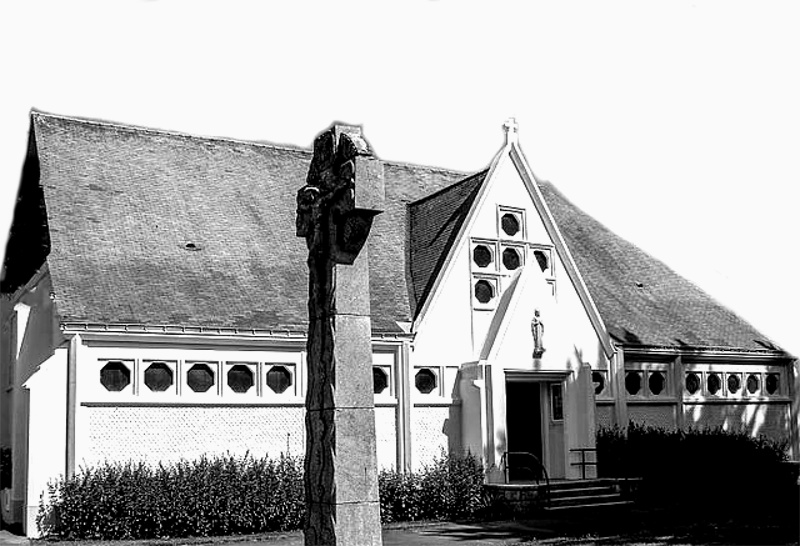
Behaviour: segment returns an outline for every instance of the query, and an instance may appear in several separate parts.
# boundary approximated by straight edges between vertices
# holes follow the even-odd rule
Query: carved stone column
[[[378,489],[373,392],[368,249],[366,243],[373,219],[383,209],[384,187],[382,163],[372,154],[358,127],[334,125],[316,138],[306,185],[298,191],[297,235],[306,238],[309,251],[309,326],[307,348],[308,382],[306,401],[306,427],[307,441],[305,467],[306,517],[304,529],[306,546],[357,546],[382,544]]]

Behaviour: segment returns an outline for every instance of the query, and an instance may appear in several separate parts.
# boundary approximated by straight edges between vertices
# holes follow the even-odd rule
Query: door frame
[[[517,382],[538,383],[539,387],[540,421],[540,428],[542,451],[542,463],[547,471],[549,476],[552,472],[550,427],[551,415],[550,385],[554,383],[562,384],[562,401],[565,412],[567,407],[566,398],[566,383],[571,371],[553,371],[505,370],[505,381],[503,387],[504,391],[508,382]],[[506,413],[504,424],[503,436],[508,437],[508,417]],[[507,395],[503,392],[504,404],[507,412],[508,403]],[[566,413],[564,419],[565,432],[563,436],[566,441]]]

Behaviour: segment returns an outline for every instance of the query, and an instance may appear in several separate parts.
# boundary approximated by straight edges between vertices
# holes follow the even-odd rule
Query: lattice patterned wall
[[[596,405],[595,412],[596,423],[598,427],[604,426],[607,427],[613,426],[614,422],[614,405]]]
[[[459,427],[458,423],[449,422],[450,406],[416,406],[411,409],[412,458],[414,467],[418,468],[427,464],[440,455],[443,449],[446,453],[451,445],[447,432],[450,427]]]
[[[763,434],[776,439],[786,439],[789,435],[789,414],[790,404],[784,403],[756,404],[686,404],[684,408],[685,424],[695,426],[723,426],[729,430],[744,430],[754,435]]]
[[[375,407],[376,427],[376,435],[377,461],[379,469],[396,467],[397,452],[396,419],[396,407]]]
[[[628,407],[628,417],[630,421],[667,429],[671,428],[675,429],[677,425],[676,418],[676,405],[664,405],[646,404],[636,405],[629,402]]]
[[[304,407],[274,407],[166,406],[124,407],[88,407],[88,446],[78,446],[77,460],[81,464],[91,465],[104,461],[175,461],[181,459],[194,459],[204,454],[222,453],[243,454],[248,451],[257,458],[266,454],[276,458],[281,452],[302,456],[305,450]]]
[[[88,443],[79,455],[81,464],[91,465],[104,461],[175,461],[181,459],[194,459],[204,454],[226,453],[241,454],[248,452],[257,457],[267,454],[274,457],[288,451],[292,455],[304,455],[305,448],[304,407],[299,407],[152,406],[142,407],[104,407],[88,407],[89,428]],[[377,453],[379,468],[394,468],[396,464],[396,424],[394,407],[380,407],[375,409],[376,419]]]

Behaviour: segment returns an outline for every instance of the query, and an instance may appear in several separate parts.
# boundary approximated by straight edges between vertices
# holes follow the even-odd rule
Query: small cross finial
[[[518,125],[514,117],[510,117],[503,125],[505,136],[505,144],[518,143]]]

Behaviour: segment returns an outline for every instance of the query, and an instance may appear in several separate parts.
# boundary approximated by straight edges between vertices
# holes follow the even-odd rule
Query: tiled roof
[[[710,347],[752,350],[778,349],[774,344],[745,321],[655,258],[615,234],[571,203],[550,183],[540,181],[539,186],[603,320],[610,335],[619,342],[629,346],[686,347]]]
[[[311,155],[308,150],[223,139],[210,138],[34,113],[31,120],[35,143],[23,173],[23,183],[6,254],[4,292],[14,288],[31,274],[30,256],[24,252],[35,244],[46,253],[59,313],[64,322],[197,326],[261,330],[305,331],[307,287],[305,240],[295,236],[295,194],[304,182]],[[573,205],[548,182],[539,185],[611,336],[628,346],[711,347],[757,350],[774,347],[766,337],[660,262],[614,234]],[[369,241],[372,318],[374,332],[400,332],[402,322],[411,321],[430,290],[434,279],[487,173],[470,175],[441,169],[385,162],[386,210],[376,218]],[[35,172],[38,163],[47,219],[41,218]]]
[[[251,329],[305,330],[307,318],[307,252],[304,240],[295,236],[295,194],[304,183],[311,154],[306,150],[221,139],[214,139],[34,113],[32,117],[52,245],[48,260],[60,319],[70,322],[197,325]],[[396,322],[412,320],[405,274],[406,204],[463,178],[462,173],[385,162],[387,210],[376,219],[370,241],[373,330],[380,332],[401,331]]]
[[[438,273],[450,249],[454,244],[460,228],[466,218],[484,180],[488,171],[482,171],[442,190],[409,205],[409,266],[411,283],[416,309],[420,308],[429,294]]]

